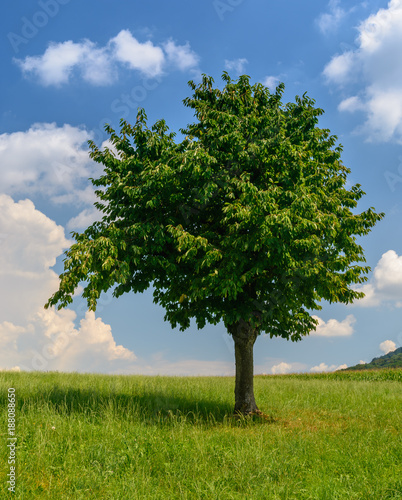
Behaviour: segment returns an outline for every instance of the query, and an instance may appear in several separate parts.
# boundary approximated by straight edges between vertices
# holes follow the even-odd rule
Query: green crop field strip
[[[264,416],[235,419],[232,415],[233,377],[165,377],[121,376],[51,373],[0,373],[1,399],[1,498],[30,499],[46,498],[63,499],[314,499],[382,500],[402,498],[402,443],[401,436],[402,370],[386,370],[255,377],[255,395]],[[15,494],[7,491],[8,456],[7,437],[7,392],[10,387],[15,388],[16,472]]]

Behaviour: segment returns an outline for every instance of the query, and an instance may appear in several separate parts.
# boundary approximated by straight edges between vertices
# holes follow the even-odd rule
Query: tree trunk
[[[235,403],[234,414],[240,413],[246,415],[253,413],[260,413],[254,398],[253,381],[254,374],[253,349],[258,333],[257,330],[253,328],[246,322],[241,321],[233,325],[228,329],[234,339],[235,349]]]

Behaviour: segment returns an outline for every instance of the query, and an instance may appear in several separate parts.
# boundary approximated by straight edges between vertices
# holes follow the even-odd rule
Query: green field
[[[1,423],[1,483],[0,498],[31,499],[43,498],[60,499],[313,499],[377,500],[402,498],[402,442],[401,438],[402,370],[387,370],[255,377],[255,394],[257,403],[266,416],[236,419],[231,415],[234,402],[234,377],[168,377],[116,376],[52,373],[0,373]],[[7,492],[8,455],[7,396],[10,386],[16,390],[16,493]]]

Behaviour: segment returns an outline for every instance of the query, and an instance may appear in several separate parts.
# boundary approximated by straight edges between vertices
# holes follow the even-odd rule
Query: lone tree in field
[[[83,294],[91,310],[95,310],[100,294],[114,287],[115,298],[127,292],[142,292],[152,285],[154,302],[163,306],[172,328],[187,329],[193,317],[198,327],[223,322],[235,344],[235,412],[246,414],[258,412],[253,391],[253,345],[261,333],[297,341],[317,327],[308,310],[320,310],[319,300],[348,303],[364,295],[348,285],[365,282],[369,267],[356,265],[365,261],[362,247],[356,243],[355,235],[365,235],[383,216],[371,208],[357,215],[353,210],[364,193],[358,184],[347,190],[344,183],[350,170],[341,163],[341,148],[328,130],[317,128],[318,117],[323,113],[306,94],[285,105],[281,101],[284,85],[280,83],[274,94],[261,84],[251,85],[247,75],[234,81],[224,72],[225,89],[213,88],[213,78],[204,75],[200,85],[189,82],[194,94],[183,103],[194,110],[196,121],[181,131],[186,138],[178,144],[162,119],[148,129],[144,110],[140,110],[133,126],[122,120],[120,135],[107,126],[113,148],[101,150],[92,142],[90,156],[105,167],[100,179],[92,179],[99,201],[94,204],[104,214],[101,222],[95,222],[81,234],[73,233],[76,243],[67,251],[58,291],[49,299],[45,307],[57,305],[59,309],[68,305],[79,283],[86,282]]]

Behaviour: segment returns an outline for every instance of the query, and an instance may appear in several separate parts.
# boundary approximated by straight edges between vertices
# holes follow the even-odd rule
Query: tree
[[[364,193],[358,183],[347,191],[344,184],[350,171],[340,160],[342,148],[328,129],[317,128],[318,117],[323,113],[306,94],[285,105],[281,101],[285,85],[280,84],[273,93],[261,84],[251,85],[246,74],[234,82],[225,71],[223,91],[214,87],[212,78],[205,75],[199,85],[189,82],[194,94],[183,103],[194,111],[196,121],[180,132],[186,137],[178,144],[162,119],[149,128],[144,110],[139,110],[134,126],[122,120],[120,134],[106,126],[113,147],[101,150],[92,141],[90,156],[105,167],[100,179],[91,179],[99,201],[94,204],[103,214],[102,220],[94,223],[82,233],[72,233],[76,241],[67,252],[58,290],[44,306],[67,307],[80,281],[86,283],[82,294],[91,310],[95,310],[100,294],[112,288],[115,298],[127,292],[142,292],[152,285],[154,302],[166,308],[165,320],[182,331],[190,327],[190,319],[194,318],[198,328],[223,321],[235,344],[235,412],[246,414],[258,412],[253,390],[253,345],[261,333],[298,341],[318,325],[308,311],[321,309],[320,300],[348,303],[364,295],[349,285],[364,282],[370,267],[357,265],[365,260],[362,247],[356,242],[356,236],[365,235],[383,216],[370,208],[359,214],[352,211]]]

